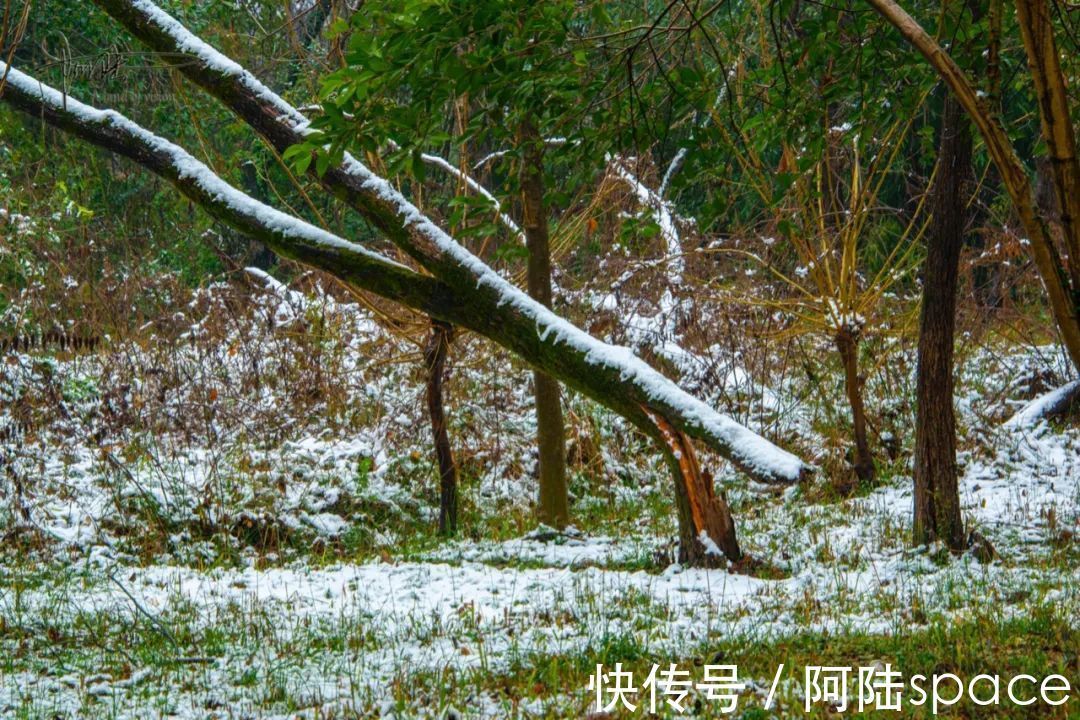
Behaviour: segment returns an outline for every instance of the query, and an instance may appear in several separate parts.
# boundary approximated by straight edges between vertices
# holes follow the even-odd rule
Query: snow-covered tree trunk
[[[7,81],[0,99],[97,145],[131,159],[174,184],[183,193],[222,222],[265,243],[280,255],[326,271],[359,288],[370,291],[443,321],[475,331],[517,354],[529,363],[619,413],[659,443],[665,440],[648,414],[657,414],[685,435],[701,440],[760,482],[795,483],[809,470],[800,460],[689,395],[626,349],[602,343],[519,291],[447,235],[387,183],[350,156],[323,176],[323,182],[432,274],[420,274],[384,256],[264,205],[227,184],[184,150],[112,111],[93,109],[1,63]],[[134,12],[136,6],[156,11],[156,33],[172,39],[182,67],[208,84],[235,111],[277,146],[286,147],[303,138],[307,122],[299,113],[236,65],[197,40],[152,4],[141,0],[124,6]]]
[[[529,299],[453,240],[382,179],[347,154],[342,165],[329,168],[320,181],[369,220],[392,241],[439,279],[477,291],[469,296],[479,312],[493,304],[498,310],[490,319],[471,316],[471,323],[460,323],[492,339],[581,392],[624,415],[652,437],[661,440],[641,408],[647,405],[689,436],[703,442],[760,482],[793,483],[809,472],[809,466],[688,395],[625,348],[603,344]],[[149,0],[94,0],[101,7],[180,72],[219,99],[281,151],[303,139],[307,124],[306,118],[233,61],[212,49]],[[507,328],[502,323],[504,316],[514,315],[517,323]],[[486,332],[473,326],[500,324]],[[633,390],[623,397],[622,386]]]

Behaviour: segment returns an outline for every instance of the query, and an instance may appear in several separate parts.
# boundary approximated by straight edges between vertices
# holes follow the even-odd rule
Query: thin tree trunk
[[[988,153],[995,164],[1029,240],[1031,254],[1046,289],[1049,306],[1061,334],[1062,341],[1075,367],[1080,368],[1080,298],[1064,262],[1056,247],[1045,217],[1038,211],[1029,177],[988,98],[979,92],[953,59],[923,27],[893,0],[865,0],[885,18],[920,52],[949,87],[981,135]],[[1075,152],[1065,125],[1069,118],[1057,115],[1064,104],[1064,80],[1052,54],[1052,33],[1045,32],[1045,4],[1038,0],[1017,0],[1017,14],[1023,28],[1035,85],[1040,98],[1040,116],[1048,146],[1057,149],[1050,151],[1059,175],[1055,179],[1061,189],[1078,185]],[[1076,238],[1066,239],[1071,249],[1080,246]],[[1080,229],[1075,222],[1071,227]]]
[[[866,414],[863,396],[863,381],[858,372],[858,340],[854,333],[847,327],[838,332],[835,338],[836,346],[841,358],[845,377],[845,390],[852,413],[853,429],[855,438],[854,459],[854,471],[861,482],[873,482],[875,475],[875,467],[867,436]]]
[[[679,563],[697,567],[714,567],[722,565],[727,561],[740,562],[744,557],[737,540],[734,519],[724,497],[715,493],[711,476],[701,470],[693,446],[688,437],[658,415],[650,413],[651,419],[655,422],[665,448],[664,454],[674,481],[680,536]]]
[[[944,101],[939,144],[938,167],[932,198],[932,217],[923,275],[923,292],[918,350],[916,430],[915,434],[913,543],[919,546],[939,539],[955,552],[963,550],[965,539],[960,507],[956,458],[956,430],[953,403],[953,363],[956,299],[960,257],[967,219],[965,184],[971,172],[972,141],[969,123],[959,104],[951,94]]]
[[[1000,116],[1002,95],[1002,71],[1001,52],[1002,44],[1003,0],[988,0],[987,15],[988,32],[985,53],[986,60],[985,89],[988,105],[992,113]],[[990,265],[979,263],[972,269],[972,288],[975,302],[983,309],[992,310],[1000,308],[1004,305],[1003,282],[1003,267],[1000,262]],[[992,195],[1000,192],[1000,179],[995,166],[991,165],[987,170],[983,183],[984,189]],[[984,233],[969,233],[965,240],[978,258],[986,249],[986,237]],[[984,211],[977,211],[970,220],[977,222],[976,217],[984,215]]]
[[[540,521],[558,528],[565,527],[569,521],[569,511],[564,423],[558,381],[540,370],[534,370],[534,386],[539,457],[539,481],[538,508]],[[533,125],[527,121],[520,126],[519,140],[523,154],[520,173],[520,181],[523,209],[523,226],[528,253],[527,282],[529,295],[550,309],[552,305],[552,276],[547,212],[544,200],[543,165],[543,140]]]
[[[457,530],[458,512],[458,475],[448,434],[443,402],[443,384],[447,354],[452,337],[452,325],[432,318],[432,329],[424,352],[427,377],[426,396],[440,478],[440,502],[439,533],[446,535],[454,534]]]
[[[1069,268],[1074,294],[1080,287],[1080,162],[1078,158],[1076,140],[1069,103],[1069,91],[1061,68],[1050,9],[1046,0],[1015,0],[1018,21],[1027,53],[1031,75],[1039,103],[1042,135],[1047,147],[1050,172],[1057,198],[1058,218],[1070,260]]]
[[[276,260],[276,256],[264,243],[252,238],[246,238],[248,245],[246,254],[242,259],[245,265],[252,266],[264,271],[270,270]],[[241,166],[242,187],[245,193],[261,202],[265,202],[269,199],[262,184],[259,179],[256,166],[251,160],[247,160]]]

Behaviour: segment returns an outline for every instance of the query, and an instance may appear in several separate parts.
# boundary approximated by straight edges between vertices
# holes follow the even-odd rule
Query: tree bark
[[[724,497],[715,493],[711,476],[701,470],[693,447],[688,437],[658,415],[649,413],[663,439],[664,455],[673,478],[680,532],[679,563],[700,567],[717,567],[729,562],[741,562],[744,557],[737,540],[734,519]]]
[[[433,319],[431,333],[424,351],[425,363],[427,371],[426,397],[440,479],[440,503],[439,532],[447,536],[456,533],[458,521],[458,475],[448,434],[443,402],[443,386],[446,359],[453,332],[449,324]]]
[[[1075,367],[1080,369],[1080,296],[1055,245],[1045,217],[1038,211],[1030,179],[989,100],[978,93],[972,83],[947,52],[894,0],[866,0],[872,7],[895,27],[926,59],[947,85],[981,135],[1029,239],[1032,256],[1047,292],[1050,309],[1059,329],[1063,343]],[[1045,113],[1059,113],[1063,100],[1059,96],[1065,83],[1058,68],[1058,77],[1038,78],[1039,72],[1032,72],[1040,98],[1040,110],[1045,136],[1047,125],[1053,128],[1056,138],[1047,138],[1048,148],[1053,140],[1062,148],[1064,140],[1060,135],[1069,118]],[[1052,45],[1052,34],[1049,41],[1042,23],[1024,31],[1031,63],[1051,74],[1055,69],[1047,56],[1047,44]],[[1033,12],[1029,6],[1042,0],[1017,0],[1018,18],[1023,25],[1027,13]],[[1038,34],[1034,48],[1026,36],[1034,32]],[[1073,172],[1062,162],[1060,170],[1068,176]],[[1070,249],[1080,245],[1080,241],[1069,240]],[[1063,149],[1060,157],[1068,157],[1068,149]],[[1067,187],[1071,181],[1064,177],[1064,183]],[[1080,255],[1076,250],[1072,250],[1074,258]],[[1080,223],[1073,223],[1073,228],[1080,228]]]
[[[569,523],[569,512],[564,421],[561,404],[559,383],[544,371],[534,370],[534,391],[539,461],[538,513],[540,521],[560,529]],[[526,120],[519,129],[519,144],[522,154],[519,178],[523,210],[523,226],[528,254],[527,273],[528,295],[550,309],[552,305],[552,274],[547,213],[544,198],[543,167],[543,140],[534,126]]]
[[[855,441],[853,466],[857,478],[864,483],[872,482],[875,477],[875,466],[868,439],[866,414],[863,395],[863,381],[858,370],[858,339],[856,333],[851,328],[845,327],[838,331],[835,337],[835,343],[843,365],[845,381],[845,390],[852,413],[853,430]]]
[[[965,539],[960,507],[956,458],[956,430],[953,403],[953,363],[956,299],[960,255],[964,242],[966,220],[968,216],[965,189],[971,173],[972,142],[969,123],[957,101],[949,94],[945,99],[941,119],[937,173],[932,193],[932,217],[923,275],[923,290],[918,351],[914,476],[913,544],[921,545],[940,540],[955,552],[963,551]]]

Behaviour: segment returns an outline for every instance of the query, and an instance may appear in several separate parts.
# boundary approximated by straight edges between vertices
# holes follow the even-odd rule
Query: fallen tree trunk
[[[790,485],[810,471],[804,463],[688,394],[625,348],[605,344],[559,317],[517,289],[445,233],[383,179],[346,153],[342,164],[329,168],[320,179],[325,186],[364,216],[391,241],[457,294],[465,307],[461,312],[432,308],[427,314],[482,334],[575,389],[623,415],[656,440],[663,441],[640,408],[650,407],[687,435],[705,443],[757,481]],[[103,9],[179,71],[215,96],[281,152],[305,138],[308,121],[303,115],[233,61],[207,45],[149,0],[95,0]]]
[[[809,467],[797,458],[693,397],[624,348],[599,341],[526,296],[465,250],[472,271],[464,277],[437,278],[418,273],[380,254],[262,204],[230,186],[183,149],[147,131],[115,111],[91,108],[0,62],[0,72],[9,72],[0,99],[22,110],[140,164],[170,182],[217,219],[268,244],[280,255],[322,269],[356,286],[439,319],[477,332],[598,402],[619,413],[655,439],[662,440],[641,407],[661,415],[681,431],[707,444],[757,481],[775,484],[792,484],[809,472]],[[396,193],[412,220],[460,248]]]
[[[358,288],[370,291],[443,321],[468,328],[500,344],[532,364],[627,418],[658,443],[667,442],[649,415],[658,415],[685,435],[698,437],[760,482],[794,483],[810,470],[800,460],[689,395],[624,348],[606,345],[527,298],[475,258],[474,270],[480,277],[454,283],[421,274],[381,255],[265,205],[230,186],[183,149],[147,131],[115,111],[91,108],[0,62],[0,71],[8,76],[0,98],[15,107],[104,148],[131,159],[164,178],[217,219],[267,244],[276,253],[328,272]]]
[[[1003,424],[1006,428],[1018,430],[1032,428],[1043,420],[1067,415],[1080,405],[1080,380],[1075,380],[1033,400],[1026,405]]]

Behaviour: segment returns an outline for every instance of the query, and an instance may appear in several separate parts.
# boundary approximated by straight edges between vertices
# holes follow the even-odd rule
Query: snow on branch
[[[466,327],[484,327],[487,335],[579,390],[641,422],[643,416],[632,407],[632,396],[663,414],[680,430],[700,439],[760,481],[793,483],[810,470],[802,461],[685,392],[626,348],[604,343],[560,317],[518,289],[448,235],[384,179],[371,172],[362,162],[346,154],[340,167],[329,170],[321,180],[370,220],[452,290],[462,291],[466,282],[480,296],[467,299],[471,304],[492,302],[492,316],[513,313],[532,326],[533,339],[508,334],[512,331],[482,325],[491,319],[467,316]],[[306,120],[298,111],[233,62],[208,46],[148,0],[95,0],[98,4],[180,71],[209,91],[281,149],[301,139],[307,130]],[[450,322],[460,322],[460,317],[445,317]]]
[[[490,153],[484,156],[473,165],[473,170],[479,170],[491,162],[510,154],[511,150],[499,150]],[[564,137],[551,137],[544,139],[544,145],[548,147],[558,147],[564,145],[569,141]]]
[[[685,267],[680,237],[669,204],[663,200],[660,194],[654,192],[642,183],[629,169],[621,157],[610,158],[611,167],[616,176],[630,186],[640,204],[651,211],[653,218],[660,230],[661,236],[665,242],[668,259],[669,283],[675,286],[681,285]]]
[[[217,218],[246,234],[261,240],[278,253],[344,276],[359,286],[410,306],[420,304],[425,295],[437,290],[431,280],[386,257],[260,202],[225,182],[204,164],[176,145],[148,131],[114,110],[102,110],[87,105],[1,62],[0,72],[7,77],[0,99],[34,116],[38,116],[93,143],[130,158],[176,185],[182,192]]]
[[[531,320],[541,341],[566,345],[584,356],[588,364],[617,372],[621,380],[632,383],[643,392],[647,402],[690,435],[713,441],[712,446],[755,477],[774,482],[795,482],[809,470],[796,456],[781,449],[687,393],[635,355],[630,349],[602,342],[554,313],[511,284],[449,236],[419,211],[384,180],[371,176],[364,185],[377,190],[386,201],[394,204],[407,224],[427,236],[445,253],[470,270],[478,285],[494,291],[500,305],[509,305]]]
[[[275,327],[287,326],[303,315],[310,306],[309,299],[301,293],[291,289],[262,269],[252,266],[248,266],[243,269],[249,275],[262,283],[264,287],[280,300],[277,310],[274,316]]]
[[[178,180],[189,180],[204,194],[215,199],[239,216],[246,218],[284,240],[304,243],[355,254],[374,262],[406,270],[404,266],[388,258],[257,201],[224,181],[203,163],[178,146],[148,131],[114,110],[102,110],[86,105],[0,61],[0,74],[6,74],[6,84],[13,92],[40,103],[46,110],[60,117],[65,117],[84,127],[99,126],[121,139],[129,139],[134,145],[144,147],[148,154],[163,158],[174,168]]]
[[[472,190],[486,199],[492,206],[498,218],[511,232],[517,240],[524,244],[526,238],[520,228],[510,216],[502,211],[501,205],[497,198],[493,195],[477,181],[457,168],[441,157],[426,153],[422,153],[420,157],[423,162],[438,167],[464,183]]]
[[[660,186],[657,192],[657,195],[661,201],[667,196],[667,192],[674,177],[682,167],[689,152],[687,148],[683,147],[676,152],[663,176]]]
[[[525,244],[525,236],[521,229],[507,213],[503,212],[501,204],[495,196],[476,180],[453,165],[445,159],[437,155],[426,153],[421,153],[420,158],[424,163],[440,169],[466,185],[470,189],[488,201],[500,222],[509,230],[520,243]],[[388,145],[395,150],[400,147],[391,140]]]

